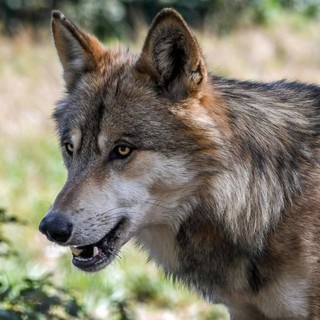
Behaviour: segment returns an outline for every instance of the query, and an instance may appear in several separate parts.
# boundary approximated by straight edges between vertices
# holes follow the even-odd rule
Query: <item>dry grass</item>
[[[258,81],[272,81],[281,79],[296,80],[306,82],[316,82],[320,83],[320,75],[319,71],[320,59],[320,35],[319,31],[320,23],[304,23],[300,21],[291,20],[289,16],[278,22],[278,23],[267,28],[258,26],[241,28],[226,36],[221,38],[210,36],[210,32],[207,30],[201,38],[202,47],[207,59],[210,69],[216,73],[236,78],[257,80]]]
[[[214,312],[220,312],[182,291],[173,289],[171,285],[162,285],[161,276],[151,264],[146,268],[145,257],[140,255],[137,262],[135,250],[127,249],[124,260],[108,269],[101,275],[94,278],[71,271],[69,258],[60,259],[64,251],[48,245],[42,236],[36,231],[37,223],[46,210],[64,181],[65,173],[59,154],[53,126],[50,116],[55,102],[63,93],[63,84],[61,78],[61,70],[54,48],[48,35],[36,43],[26,31],[13,39],[0,38],[0,146],[1,150],[0,165],[0,193],[1,205],[7,208],[9,213],[13,213],[27,220],[31,226],[22,231],[8,230],[9,235],[19,246],[23,246],[22,265],[7,266],[8,270],[22,271],[32,274],[37,274],[50,270],[67,286],[79,291],[102,318],[108,314],[107,302],[103,295],[109,292],[108,297],[115,295],[123,297],[128,293],[126,289],[135,277],[139,278],[143,274],[148,274],[147,283],[153,295],[146,305],[141,302],[134,306],[138,319],[210,319],[224,319],[218,315],[214,316]],[[288,16],[276,25],[267,28],[257,27],[243,27],[224,37],[211,36],[210,29],[198,36],[210,70],[218,74],[238,78],[260,80],[286,79],[320,83],[320,23],[292,20]],[[139,49],[141,43],[132,45]]]
[[[0,89],[1,99],[0,103],[1,115],[1,134],[8,134],[11,138],[20,136],[31,131],[34,133],[46,133],[52,125],[49,119],[51,113],[56,99],[61,95],[62,89],[62,83],[60,75],[60,67],[53,47],[48,38],[44,41],[37,42],[33,40],[29,32],[19,34],[15,39],[2,38],[0,49]]]

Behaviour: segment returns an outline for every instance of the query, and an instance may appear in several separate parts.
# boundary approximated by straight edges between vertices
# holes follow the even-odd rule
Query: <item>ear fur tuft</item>
[[[140,72],[146,72],[152,75],[158,86],[165,89],[175,97],[183,97],[201,89],[206,81],[207,73],[203,57],[199,46],[196,39],[179,13],[172,9],[168,8],[162,10],[155,18],[147,35],[137,67]]]

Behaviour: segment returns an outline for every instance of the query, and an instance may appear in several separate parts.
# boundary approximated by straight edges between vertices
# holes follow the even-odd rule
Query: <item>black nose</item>
[[[71,222],[69,221],[65,215],[58,213],[50,213],[44,217],[39,226],[39,229],[41,233],[45,234],[50,241],[54,241],[60,243],[65,243],[70,237],[72,232],[73,226]]]

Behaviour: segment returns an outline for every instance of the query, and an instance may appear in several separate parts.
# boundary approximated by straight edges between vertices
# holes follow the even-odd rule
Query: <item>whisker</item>
[[[123,207],[118,207],[110,209],[106,211],[100,213],[96,213],[97,216],[98,214],[98,216],[107,214],[109,215],[112,211],[125,209],[128,208],[132,208],[128,206],[121,206]]]

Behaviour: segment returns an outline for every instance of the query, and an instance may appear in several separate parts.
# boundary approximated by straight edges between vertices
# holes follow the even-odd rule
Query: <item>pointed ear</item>
[[[54,41],[64,72],[64,78],[66,82],[67,88],[71,87],[81,73],[84,72],[93,70],[97,67],[103,56],[105,50],[100,42],[93,36],[86,33],[81,30],[70,21],[59,11],[52,11],[52,30]]]
[[[137,63],[137,67],[138,71],[149,75],[155,80],[157,85],[166,90],[175,98],[179,98],[187,96],[202,89],[206,82],[207,78],[207,72],[202,54],[196,39],[179,13],[172,9],[163,9],[156,17],[153,22],[145,41],[141,55]]]

